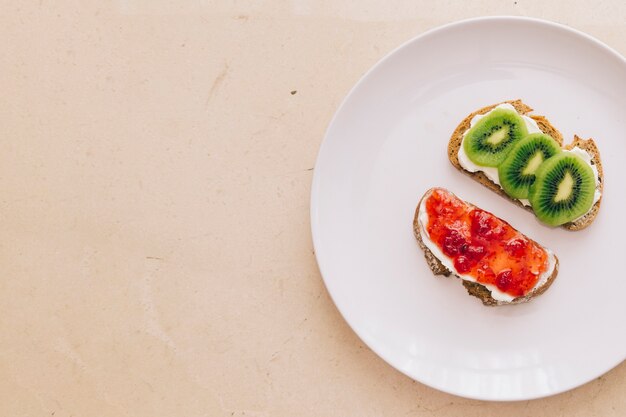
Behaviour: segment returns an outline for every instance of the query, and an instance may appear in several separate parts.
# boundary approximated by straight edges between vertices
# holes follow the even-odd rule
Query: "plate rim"
[[[315,257],[323,282],[330,297],[343,319],[354,333],[380,358],[387,364],[407,377],[425,385],[443,392],[465,398],[487,401],[500,401],[505,402],[531,400],[548,397],[572,390],[588,383],[612,370],[626,360],[626,355],[605,369],[582,382],[578,381],[572,384],[566,384],[562,387],[547,393],[514,397],[501,397],[495,398],[488,395],[475,395],[466,393],[443,386],[426,382],[416,376],[409,374],[396,366],[378,349],[370,344],[367,340],[351,323],[330,289],[328,268],[324,260],[320,256],[319,225],[317,217],[319,206],[319,184],[320,180],[319,167],[320,161],[329,140],[329,133],[333,130],[339,116],[350,99],[378,68],[382,66],[393,56],[410,45],[436,35],[440,33],[465,26],[493,22],[501,22],[512,21],[546,26],[583,39],[610,54],[626,67],[626,58],[613,48],[596,38],[582,31],[560,23],[544,19],[522,16],[484,16],[455,21],[434,27],[405,41],[386,54],[365,72],[351,88],[345,96],[335,111],[326,129],[316,157],[310,195],[310,219],[312,240]]]

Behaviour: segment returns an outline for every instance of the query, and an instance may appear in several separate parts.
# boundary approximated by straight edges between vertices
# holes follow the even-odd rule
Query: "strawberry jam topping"
[[[452,262],[457,273],[472,276],[478,283],[494,285],[502,292],[514,297],[524,296],[534,288],[541,274],[548,269],[548,253],[535,242],[527,238],[507,223],[490,213],[463,202],[451,193],[442,189],[434,189],[425,202],[428,219],[426,230],[430,238]]]

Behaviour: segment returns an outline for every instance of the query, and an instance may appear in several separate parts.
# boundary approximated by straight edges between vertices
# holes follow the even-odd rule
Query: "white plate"
[[[358,82],[338,110],[326,134],[316,165],[311,204],[312,230],[318,262],[328,290],[345,319],[366,344],[391,365],[412,378],[438,389],[465,397],[492,400],[518,400],[536,398],[565,391],[598,377],[624,360],[626,349],[626,279],[624,274],[626,242],[624,171],[626,167],[626,60],[613,50],[584,34],[561,25],[527,18],[499,17],[463,21],[432,30],[404,44],[382,60]],[[592,226],[580,232],[551,229],[538,223],[533,215],[515,206],[453,168],[447,158],[447,141],[455,127],[467,114],[486,105],[519,97],[561,130],[568,143],[575,134],[595,138],[601,150],[605,173],[605,193],[600,214]],[[458,279],[433,277],[412,234],[413,211],[422,194],[431,186],[442,186],[499,216],[557,253],[561,261],[560,275],[547,293],[524,305],[489,308],[467,294]]]

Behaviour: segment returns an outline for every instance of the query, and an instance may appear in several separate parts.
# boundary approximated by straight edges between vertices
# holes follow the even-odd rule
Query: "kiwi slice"
[[[559,144],[551,136],[541,133],[534,133],[528,135],[515,144],[505,159],[498,167],[499,180],[503,189],[510,197],[520,199],[527,199],[530,187],[535,182],[535,173],[539,167],[543,162],[561,151]]]
[[[561,152],[548,159],[535,172],[536,180],[530,187],[529,200],[536,215],[542,222],[552,226],[557,226],[572,221],[588,212],[593,203],[595,188],[595,176],[591,166],[578,156],[570,152]]]
[[[528,134],[525,122],[517,112],[512,110],[500,108],[496,108],[490,113],[481,119],[470,129],[465,137],[463,145],[465,152],[470,160],[476,164],[482,166],[496,167],[505,159],[515,143],[516,143]]]

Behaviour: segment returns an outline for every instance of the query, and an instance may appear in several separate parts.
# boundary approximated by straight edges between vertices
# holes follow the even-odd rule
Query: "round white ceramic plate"
[[[596,378],[624,360],[626,351],[626,220],[626,116],[626,61],[619,54],[585,34],[557,24],[527,18],[499,17],[468,20],[432,30],[402,45],[373,67],[356,85],[339,108],[327,132],[317,160],[311,202],[312,230],[318,263],[329,292],[348,323],[368,346],[395,368],[418,381],[444,391],[466,397],[491,400],[521,400],[545,396],[568,390]],[[600,148],[605,172],[605,192],[599,216],[590,228],[575,233],[543,226],[534,217],[453,168],[447,158],[447,142],[455,127],[468,113],[487,105],[519,97],[559,128],[568,142],[576,135],[595,138]],[[468,295],[458,279],[433,276],[413,236],[412,223],[415,207],[424,191],[439,185],[509,221],[515,227],[556,252],[562,264],[558,277],[548,292],[527,304],[490,308]]]

